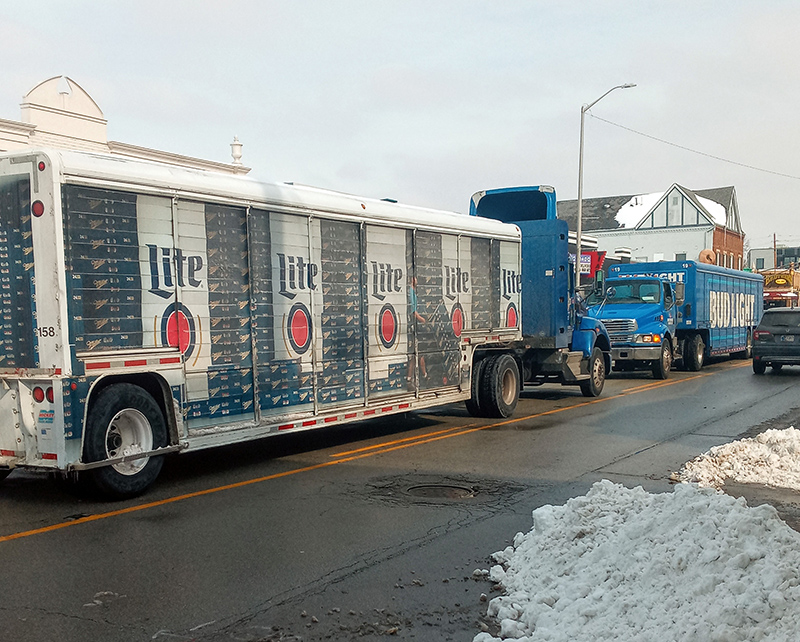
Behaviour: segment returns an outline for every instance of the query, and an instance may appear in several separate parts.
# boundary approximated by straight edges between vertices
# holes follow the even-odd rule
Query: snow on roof
[[[633,228],[656,206],[666,193],[672,190],[674,186],[665,192],[659,192],[634,196],[624,205],[620,208],[615,217],[621,228]],[[694,198],[708,213],[716,225],[726,225],[726,210],[723,205],[707,198],[699,196],[689,190],[685,190],[689,196]]]
[[[663,196],[665,192],[658,192],[649,194],[634,196],[627,203],[621,207],[615,217],[620,226],[624,228],[633,228],[641,221]]]
[[[705,640],[790,642],[796,640],[800,624],[800,583],[796,580],[800,559],[800,534],[784,523],[770,504],[749,508],[745,501],[694,483],[679,483],[671,493],[651,494],[639,487],[632,489],[604,480],[595,484],[585,496],[569,499],[564,506],[544,506],[533,511],[534,526],[528,534],[518,533],[512,545],[492,557],[498,564],[485,574],[501,586],[505,594],[490,601],[488,612],[500,625],[499,637],[480,632],[473,642],[499,642],[506,639],[557,642],[581,640],[612,640],[620,642],[647,640]],[[791,427],[785,431],[767,431],[758,437],[718,447],[683,468],[687,471],[712,470],[715,481],[748,469],[747,482],[789,484],[800,491],[800,432]]]
[[[726,225],[726,210],[724,206],[712,200],[695,195],[697,199],[708,212],[711,216],[715,224],[720,225]]]

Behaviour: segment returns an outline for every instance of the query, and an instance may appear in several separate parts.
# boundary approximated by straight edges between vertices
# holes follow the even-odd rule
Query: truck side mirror
[[[602,297],[604,290],[604,273],[599,269],[595,272],[594,283],[594,292],[597,297]]]
[[[684,303],[685,299],[685,283],[675,283],[674,286],[674,293],[676,305],[680,306]]]

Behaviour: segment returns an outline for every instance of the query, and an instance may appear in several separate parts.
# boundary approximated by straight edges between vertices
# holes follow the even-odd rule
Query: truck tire
[[[766,371],[766,364],[762,361],[758,361],[754,360],[752,364],[754,374],[759,375],[763,375]]]
[[[580,383],[581,392],[584,397],[598,397],[601,393],[603,389],[606,376],[606,370],[604,357],[602,351],[596,345],[592,350],[589,360],[588,368],[589,374],[589,379],[585,380]]]
[[[661,354],[660,358],[654,362],[652,371],[654,378],[663,380],[668,378],[671,369],[672,361],[672,352],[668,341],[664,340],[662,343]]]
[[[486,417],[506,418],[512,415],[515,409],[519,398],[520,376],[516,361],[509,354],[500,354],[488,358],[481,373],[479,395],[479,405],[481,413]]]
[[[482,373],[488,358],[485,358],[473,363],[472,370],[471,387],[472,397],[464,402],[470,415],[474,417],[483,417],[480,406],[480,384]]]
[[[686,354],[684,357],[684,361],[687,370],[698,372],[703,367],[705,358],[705,347],[701,334],[695,334],[687,341]]]
[[[101,391],[89,410],[84,441],[85,462],[96,462],[127,454],[146,451],[165,446],[167,442],[166,424],[160,408],[152,396],[138,386],[126,383],[112,385]],[[124,499],[139,495],[154,482],[163,465],[163,456],[152,456],[88,470],[89,476],[94,485],[104,496],[114,499]]]
[[[750,359],[752,356],[752,334],[750,330],[748,330],[746,338],[746,342],[744,350],[735,353],[735,358],[742,359]]]
[[[10,474],[11,470],[7,469],[0,469],[0,482],[1,482]]]

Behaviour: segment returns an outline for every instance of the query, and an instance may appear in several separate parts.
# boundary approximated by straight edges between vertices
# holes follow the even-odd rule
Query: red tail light
[[[47,390],[39,386],[33,387],[32,394],[33,398],[36,403],[42,403],[46,400],[50,403],[54,403],[54,391],[52,387],[47,387]]]
[[[770,340],[772,337],[771,333],[765,330],[755,330],[753,336],[755,340],[760,341],[766,340]]]

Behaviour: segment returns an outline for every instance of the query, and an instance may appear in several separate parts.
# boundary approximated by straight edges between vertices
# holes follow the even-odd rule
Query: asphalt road
[[[472,573],[489,567],[489,554],[508,546],[516,532],[530,530],[532,509],[585,493],[593,482],[603,478],[656,492],[670,490],[669,474],[710,447],[768,427],[788,427],[797,414],[800,368],[756,378],[747,360],[713,362],[699,373],[675,372],[667,381],[654,381],[649,375],[611,376],[600,399],[585,399],[577,389],[545,386],[526,391],[513,419],[503,421],[471,419],[461,405],[331,429],[326,432],[285,435],[260,442],[170,458],[153,490],[137,500],[110,504],[79,497],[44,477],[16,471],[0,486],[0,640],[16,641],[261,640],[384,640],[386,635],[405,640],[469,640],[484,627],[493,625],[484,617],[492,586]]]

